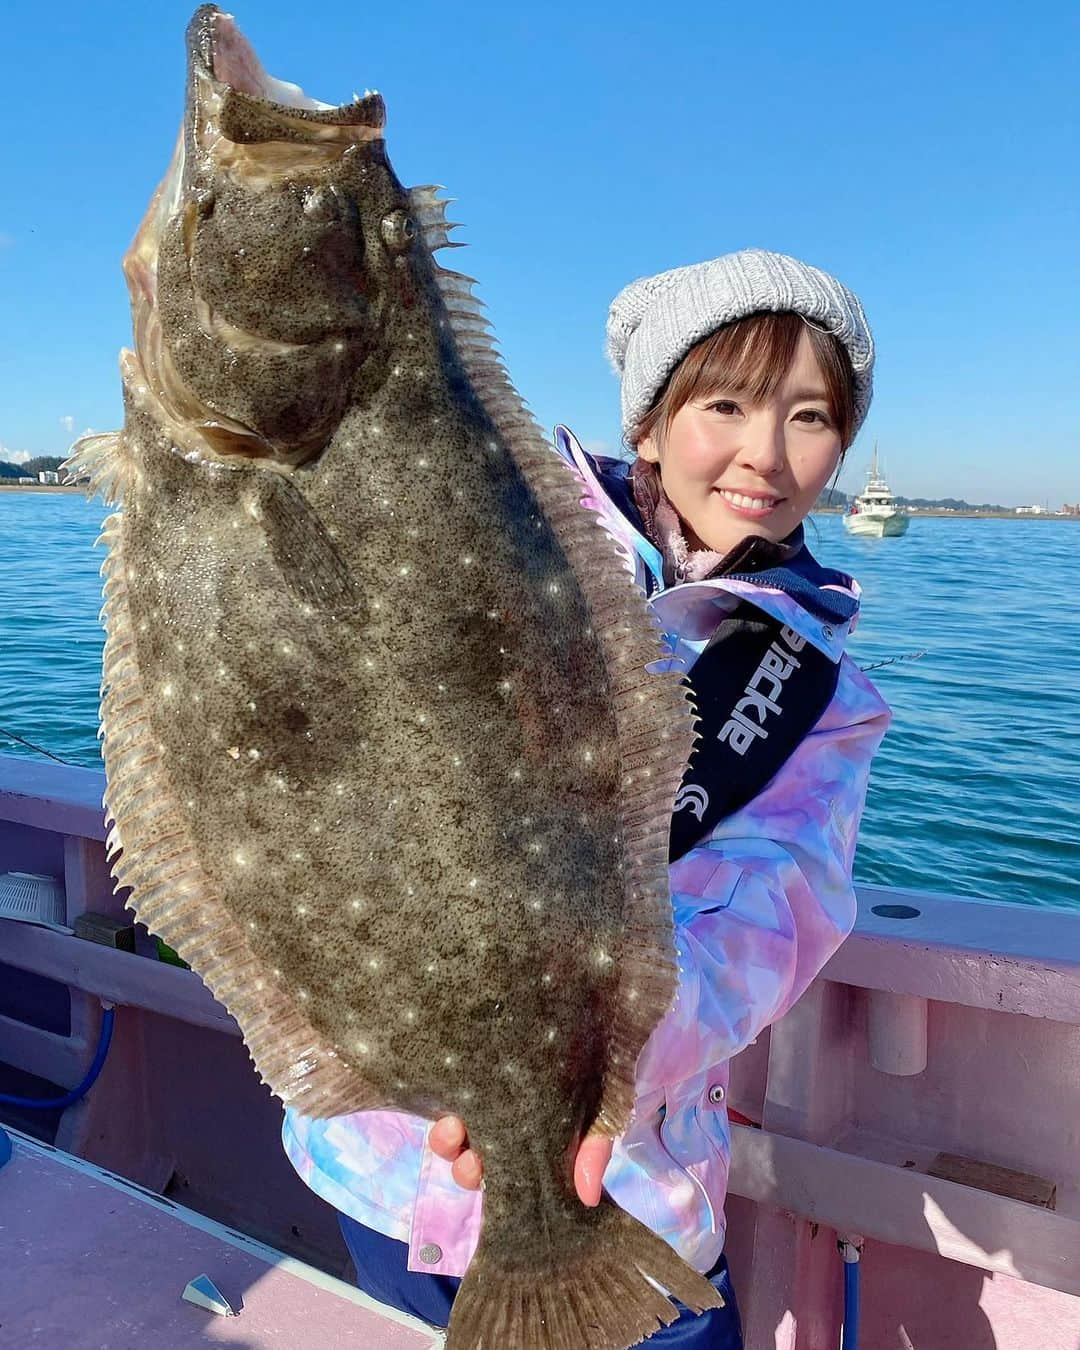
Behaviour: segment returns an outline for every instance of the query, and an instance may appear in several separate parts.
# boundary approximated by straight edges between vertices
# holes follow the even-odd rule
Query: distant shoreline
[[[1069,521],[1080,522],[1080,516],[1049,513],[1032,514],[1007,511],[996,512],[976,511],[953,511],[926,507],[909,513],[912,520],[927,517],[941,517],[959,519],[1002,519],[1022,521]],[[85,488],[81,485],[18,484],[0,479],[0,492],[85,494]],[[831,507],[817,507],[811,514],[843,515],[847,508]]]
[[[1002,519],[1024,521],[1080,521],[1080,516],[1060,514],[1050,512],[1033,514],[1028,512],[1002,511],[950,510],[935,508],[922,508],[912,511],[908,510],[909,519],[914,520],[926,517],[939,517],[961,519]],[[814,508],[813,514],[845,515],[847,508],[827,507]]]
[[[84,494],[85,490],[83,486],[76,484],[67,485],[33,484],[21,484],[0,480],[0,491],[24,492],[29,493],[77,493]]]

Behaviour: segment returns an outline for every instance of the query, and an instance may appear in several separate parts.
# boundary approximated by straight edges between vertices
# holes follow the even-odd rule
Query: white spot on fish
[[[240,758],[240,751],[238,746],[231,746],[227,752],[232,759],[237,760]]]
[[[370,1054],[370,1047],[365,1041],[358,1041],[353,1044],[355,1049],[359,1054],[366,1055]]]
[[[415,1008],[405,1008],[403,1015],[406,1021],[411,1024],[415,1022],[417,1014]]]
[[[335,794],[339,796],[339,797],[344,795],[346,790],[344,783],[339,782],[335,784]]]
[[[261,756],[261,751],[256,748],[250,748],[248,751],[248,757],[252,760],[258,760]]]
[[[355,898],[350,902],[351,909],[358,912],[364,908],[364,903],[361,899]]]
[[[586,748],[583,752],[583,759],[586,764],[591,764],[594,759],[594,753],[591,748]]]
[[[551,972],[545,972],[542,976],[542,983],[547,986],[550,986],[553,982],[554,977]]]
[[[308,913],[308,907],[302,903],[296,904],[295,911],[299,917],[305,917]]]
[[[290,854],[293,861],[303,861],[305,858],[305,853],[301,850],[295,850]]]
[[[557,1036],[557,1032],[556,1028],[549,1028],[546,1033],[545,1039],[549,1044],[555,1041]]]
[[[430,974],[436,972],[436,964],[434,961],[427,964],[425,968],[426,972]]]
[[[596,965],[601,969],[609,969],[614,963],[614,959],[604,948],[597,948],[594,954],[594,960]]]
[[[515,781],[520,781],[522,778],[522,769],[515,767],[510,774],[511,779]]]
[[[297,992],[298,996],[301,1001],[307,1001],[310,997],[310,993],[304,989],[298,989]]]
[[[541,911],[543,908],[543,902],[538,899],[531,900],[531,908],[535,911]]]
[[[510,681],[506,680],[499,683],[498,689],[504,696],[510,694],[512,687]]]
[[[464,554],[461,559],[462,565],[467,567],[472,565],[474,561],[473,555],[468,554]]]
[[[161,688],[161,693],[163,697],[167,699],[172,698],[174,691],[174,686],[170,683],[165,683]]]
[[[409,575],[411,570],[410,566],[407,564],[403,564],[399,569],[399,575],[405,577]]]
[[[470,889],[475,890],[479,885],[479,878],[475,877],[471,877],[468,884]]]
[[[373,957],[367,961],[368,966],[371,970],[376,971],[380,968],[381,964],[380,959]]]
[[[444,1065],[447,1067],[453,1067],[456,1062],[455,1055],[449,1054],[444,1057]]]
[[[247,706],[250,711],[256,711],[256,705],[254,701],[249,701]]]
[[[400,365],[395,365],[392,369],[392,374],[395,376],[400,376],[402,372],[402,369]]]
[[[285,639],[277,644],[277,648],[280,653],[285,656],[291,656],[295,654],[295,645],[290,641]]]
[[[233,861],[236,866],[243,867],[248,866],[250,862],[250,858],[242,851],[238,850],[233,854]]]

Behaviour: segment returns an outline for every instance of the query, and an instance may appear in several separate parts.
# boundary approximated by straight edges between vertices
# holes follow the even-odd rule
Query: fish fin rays
[[[255,470],[256,480],[249,509],[259,513],[271,551],[284,579],[302,601],[340,611],[358,609],[360,598],[349,568],[326,528],[297,486],[282,473]]]
[[[660,1285],[695,1311],[723,1306],[723,1300],[706,1278],[694,1270],[662,1239],[604,1196],[597,1211],[580,1207],[580,1224],[593,1229],[593,1237],[554,1245],[549,1259],[528,1269],[500,1267],[501,1245],[488,1222],[452,1307],[445,1350],[499,1350],[511,1346],[518,1350],[625,1350],[678,1319],[679,1310],[655,1285]],[[573,1212],[565,1214],[564,1223],[574,1219]]]
[[[82,485],[89,500],[100,495],[107,506],[121,501],[128,468],[123,451],[123,432],[106,433],[88,433],[75,442],[68,457],[59,468],[68,483]]]
[[[457,310],[471,316],[480,313],[469,277],[436,267],[436,276],[458,343],[459,355],[470,380],[554,530],[585,597],[602,650],[614,709],[621,771],[620,836],[627,865],[619,987],[615,999],[615,1018],[597,1128],[613,1137],[625,1130],[634,1104],[634,1064],[654,1026],[673,1006],[677,982],[673,919],[668,884],[668,852],[671,811],[694,740],[694,716],[678,671],[652,672],[647,668],[667,655],[659,627],[639,587],[627,573],[618,541],[605,530],[600,514],[583,506],[580,480],[544,436],[528,408],[514,388],[495,348],[471,322],[462,326]]]
[[[363,1080],[315,1028],[258,957],[201,864],[185,813],[180,807],[152,725],[150,703],[140,678],[125,570],[122,512],[105,520],[101,540],[109,549],[101,571],[106,579],[106,641],[103,662],[101,722],[107,728],[104,749],[108,785],[105,799],[109,854],[117,888],[131,888],[130,906],[142,922],[198,970],[205,984],[238,1022],[260,1078],[284,1101],[311,1116],[329,1116],[386,1105],[385,1096]],[[124,838],[139,838],[139,850],[125,850]]]

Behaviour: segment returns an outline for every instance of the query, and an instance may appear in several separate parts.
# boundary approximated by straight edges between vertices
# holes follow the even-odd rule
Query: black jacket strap
[[[698,737],[673,808],[668,860],[675,861],[706,836],[723,819],[757,796],[775,775],[821,717],[836,691],[840,666],[798,634],[749,602],[743,602],[719,627],[685,679],[698,713]]]

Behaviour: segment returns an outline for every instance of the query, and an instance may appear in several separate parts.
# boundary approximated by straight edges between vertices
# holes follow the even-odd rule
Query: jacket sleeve
[[[856,913],[852,865],[871,761],[891,718],[886,704],[850,659],[844,656],[836,693],[826,712],[773,779],[754,800],[718,824],[708,838],[670,866],[670,875],[679,975],[675,1005],[655,1029],[637,1061],[637,1097],[683,1081],[738,1052],[794,1004],[853,927]]]

